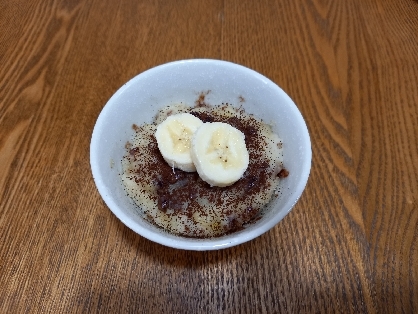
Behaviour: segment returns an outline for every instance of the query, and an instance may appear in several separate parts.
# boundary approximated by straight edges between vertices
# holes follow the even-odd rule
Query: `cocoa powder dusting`
[[[138,184],[143,177],[151,178],[155,192],[150,195],[158,205],[158,209],[169,216],[175,217],[180,213],[193,221],[197,212],[203,217],[209,215],[208,206],[202,205],[201,200],[205,199],[210,204],[221,207],[228,195],[235,195],[230,207],[235,208],[234,204],[243,204],[249,198],[272,186],[271,178],[277,176],[283,178],[288,176],[289,172],[283,168],[278,174],[269,165],[269,161],[263,156],[262,152],[265,148],[265,142],[261,138],[256,126],[251,120],[242,120],[236,117],[224,116],[211,112],[200,112],[192,109],[190,113],[205,122],[226,122],[244,133],[249,156],[249,165],[242,178],[229,187],[212,187],[200,178],[197,172],[185,172],[174,168],[165,161],[158,148],[157,142],[154,136],[150,136],[149,144],[139,152],[138,147],[127,146],[128,158],[136,159],[136,154],[147,154],[152,162],[144,163],[135,171],[133,180]],[[228,222],[221,226],[217,236],[234,232],[243,229],[245,225],[260,219],[260,209],[249,206],[239,213],[226,209],[219,215]],[[185,236],[200,238],[209,237],[198,230],[194,233],[187,227]],[[196,107],[205,106],[204,101],[205,94],[202,93],[196,103]],[[136,132],[139,127],[132,125]]]
[[[237,118],[229,118],[225,119],[205,113],[196,113],[190,112],[204,121],[217,122],[225,122],[230,124],[238,129],[245,134],[246,147],[250,147],[249,152],[250,163],[242,178],[229,187],[211,187],[198,176],[197,172],[185,172],[171,167],[165,161],[159,151],[155,137],[153,137],[147,153],[153,155],[155,162],[151,164],[144,165],[140,172],[152,172],[154,177],[155,187],[157,192],[158,208],[162,211],[168,213],[167,209],[171,209],[171,215],[175,215],[177,211],[181,211],[191,219],[196,211],[202,211],[202,207],[197,201],[198,198],[203,196],[208,199],[212,203],[216,204],[221,202],[226,189],[233,190],[232,192],[240,197],[234,201],[243,200],[248,197],[269,185],[269,177],[273,175],[266,166],[267,162],[262,160],[258,152],[262,150],[261,141],[257,140],[257,130],[251,125],[247,125]],[[244,224],[247,223],[259,213],[250,206],[245,212],[231,220],[227,228],[223,233],[235,231],[242,229]],[[133,148],[128,152],[131,154],[137,153],[137,149]],[[225,218],[228,218],[228,213],[224,212]]]

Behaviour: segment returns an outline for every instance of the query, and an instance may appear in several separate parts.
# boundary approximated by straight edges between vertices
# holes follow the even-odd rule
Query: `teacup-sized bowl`
[[[311,143],[306,124],[300,112],[289,96],[273,82],[264,76],[246,67],[225,61],[202,59],[191,59],[164,64],[145,71],[124,84],[109,100],[99,115],[92,134],[90,149],[90,160],[94,181],[101,196],[112,212],[128,227],[143,237],[166,246],[181,249],[198,251],[224,249],[252,240],[272,228],[286,216],[297,202],[305,187],[309,176],[311,165]],[[200,95],[205,95],[205,104],[218,105],[225,103],[243,107],[247,113],[251,113],[269,123],[282,140],[283,144],[284,166],[289,172],[289,176],[281,181],[279,195],[272,200],[263,212],[261,219],[249,224],[242,230],[219,237],[203,239],[187,238],[171,234],[152,224],[142,217],[141,211],[127,195],[120,177],[122,170],[121,160],[126,151],[125,144],[132,139],[134,132],[132,128],[133,124],[151,123],[158,110],[171,104],[183,103],[193,106]]]

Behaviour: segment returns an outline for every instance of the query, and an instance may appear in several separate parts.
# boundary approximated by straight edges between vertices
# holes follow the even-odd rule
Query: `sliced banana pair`
[[[197,171],[202,180],[213,186],[217,186],[222,187],[231,185],[242,177],[249,164],[249,155],[246,147],[244,134],[242,132],[228,124],[219,122],[209,123],[204,123],[199,119],[192,115],[187,113],[182,113],[170,116],[158,126],[155,134],[160,151],[166,162],[170,165],[174,167],[188,172]]]

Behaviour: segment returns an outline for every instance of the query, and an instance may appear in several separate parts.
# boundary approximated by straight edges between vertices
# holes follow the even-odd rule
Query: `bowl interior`
[[[173,62],[153,68],[140,74],[122,86],[111,98],[100,113],[93,132],[90,150],[90,159],[93,176],[99,192],[110,209],[122,222],[134,231],[151,240],[171,247],[194,250],[206,250],[224,248],[248,241],[270,229],[289,212],[300,196],[306,184],[309,174],[311,162],[311,147],[307,127],[299,111],[293,102],[282,89],[265,77],[247,68],[229,62],[214,60],[201,60],[197,59]],[[260,220],[241,231],[218,238],[210,239],[191,239],[179,237],[165,232],[144,220],[141,216],[139,210],[125,192],[120,178],[122,157],[125,153],[125,145],[134,134],[132,124],[150,123],[159,108],[181,102],[193,106],[200,95],[205,95],[205,103],[216,105],[223,103],[229,103],[235,106],[241,106],[248,112],[271,124],[274,130],[283,139],[284,164],[290,175],[282,181],[280,196],[272,202]]]

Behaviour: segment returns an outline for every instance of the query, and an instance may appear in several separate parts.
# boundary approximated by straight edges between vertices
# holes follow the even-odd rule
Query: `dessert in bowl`
[[[93,177],[99,192],[110,210],[128,227],[137,233],[151,240],[170,247],[192,250],[213,250],[233,246],[250,240],[264,233],[278,223],[292,208],[302,194],[308,179],[311,163],[311,146],[307,127],[298,109],[289,96],[273,82],[257,72],[236,64],[219,60],[195,59],[172,62],[158,66],[139,74],[121,87],[109,100],[98,117],[92,136],[90,150],[90,159]],[[283,155],[280,165],[289,175],[281,180],[274,196],[253,219],[235,230],[210,236],[201,237],[185,236],[174,233],[157,225],[147,218],[145,204],[140,206],[127,191],[126,186],[122,181],[124,171],[123,162],[138,127],[155,122],[157,113],[168,106],[180,105],[192,108],[219,106],[233,107],[255,117],[271,127],[272,131],[279,136]],[[258,162],[250,159],[250,164]],[[173,168],[173,172],[182,171]]]

